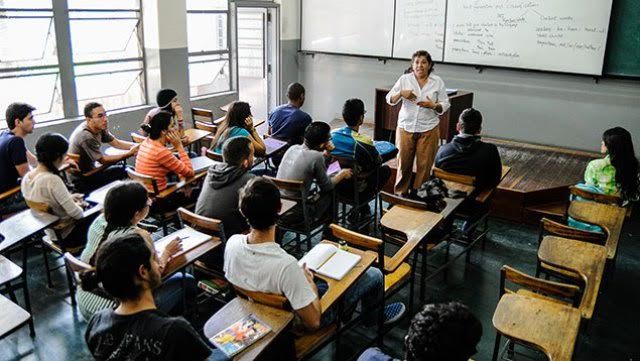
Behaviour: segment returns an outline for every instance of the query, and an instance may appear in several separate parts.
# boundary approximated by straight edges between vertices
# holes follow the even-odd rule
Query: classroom
[[[361,361],[640,360],[638,336],[640,293],[640,215],[640,0],[623,0],[0,0],[0,225],[0,360],[346,360]]]

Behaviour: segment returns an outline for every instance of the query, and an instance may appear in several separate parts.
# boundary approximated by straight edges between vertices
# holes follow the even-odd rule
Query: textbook
[[[178,237],[182,239],[182,250],[177,253],[173,256],[175,258],[197,247],[211,239],[211,236],[197,231],[189,227],[185,227],[162,238],[155,242],[154,246],[158,254],[162,254],[162,253],[169,242]]]
[[[341,280],[360,260],[361,256],[340,249],[332,244],[320,243],[314,247],[298,262],[301,267],[305,262],[308,268],[321,275],[337,280]]]
[[[250,346],[271,331],[270,327],[251,314],[246,316],[209,339],[214,345],[214,346],[223,352],[230,358]]]

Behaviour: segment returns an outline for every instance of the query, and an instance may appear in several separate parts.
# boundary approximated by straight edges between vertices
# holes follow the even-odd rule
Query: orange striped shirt
[[[190,177],[194,176],[194,171],[190,160],[185,150],[181,148],[179,152],[180,159],[176,158],[171,151],[164,145],[157,141],[146,138],[141,144],[137,154],[135,166],[135,171],[142,174],[151,176],[156,180],[159,192],[167,188],[167,180],[166,175],[171,172],[183,177]],[[148,190],[153,192],[153,189]]]

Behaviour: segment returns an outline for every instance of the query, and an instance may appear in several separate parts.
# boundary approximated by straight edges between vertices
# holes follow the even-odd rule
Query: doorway
[[[248,102],[251,106],[254,119],[266,119],[269,111],[279,104],[279,39],[278,8],[268,4],[261,6],[245,6],[238,2],[237,13],[237,26],[238,82],[239,100]]]

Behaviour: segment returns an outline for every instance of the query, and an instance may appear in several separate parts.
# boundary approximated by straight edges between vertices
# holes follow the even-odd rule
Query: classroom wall
[[[602,79],[597,83],[590,77],[501,69],[485,69],[481,72],[471,66],[436,64],[436,73],[443,78],[448,88],[457,88],[474,92],[474,106],[483,112],[485,119],[483,132],[489,136],[585,150],[598,151],[603,130],[613,126],[623,126],[633,134],[637,144],[636,153],[640,157],[640,81]],[[322,54],[308,55],[296,54],[296,60],[288,62],[290,69],[297,65],[298,79],[307,89],[307,99],[304,107],[315,119],[328,120],[339,118],[343,101],[354,96],[362,98],[368,110],[367,119],[374,120],[374,88],[392,85],[409,65],[409,61],[389,61],[385,63],[374,59]],[[292,47],[299,46],[300,34],[300,0],[282,0],[283,24],[291,24],[287,41],[283,40],[283,51],[293,52]]]

